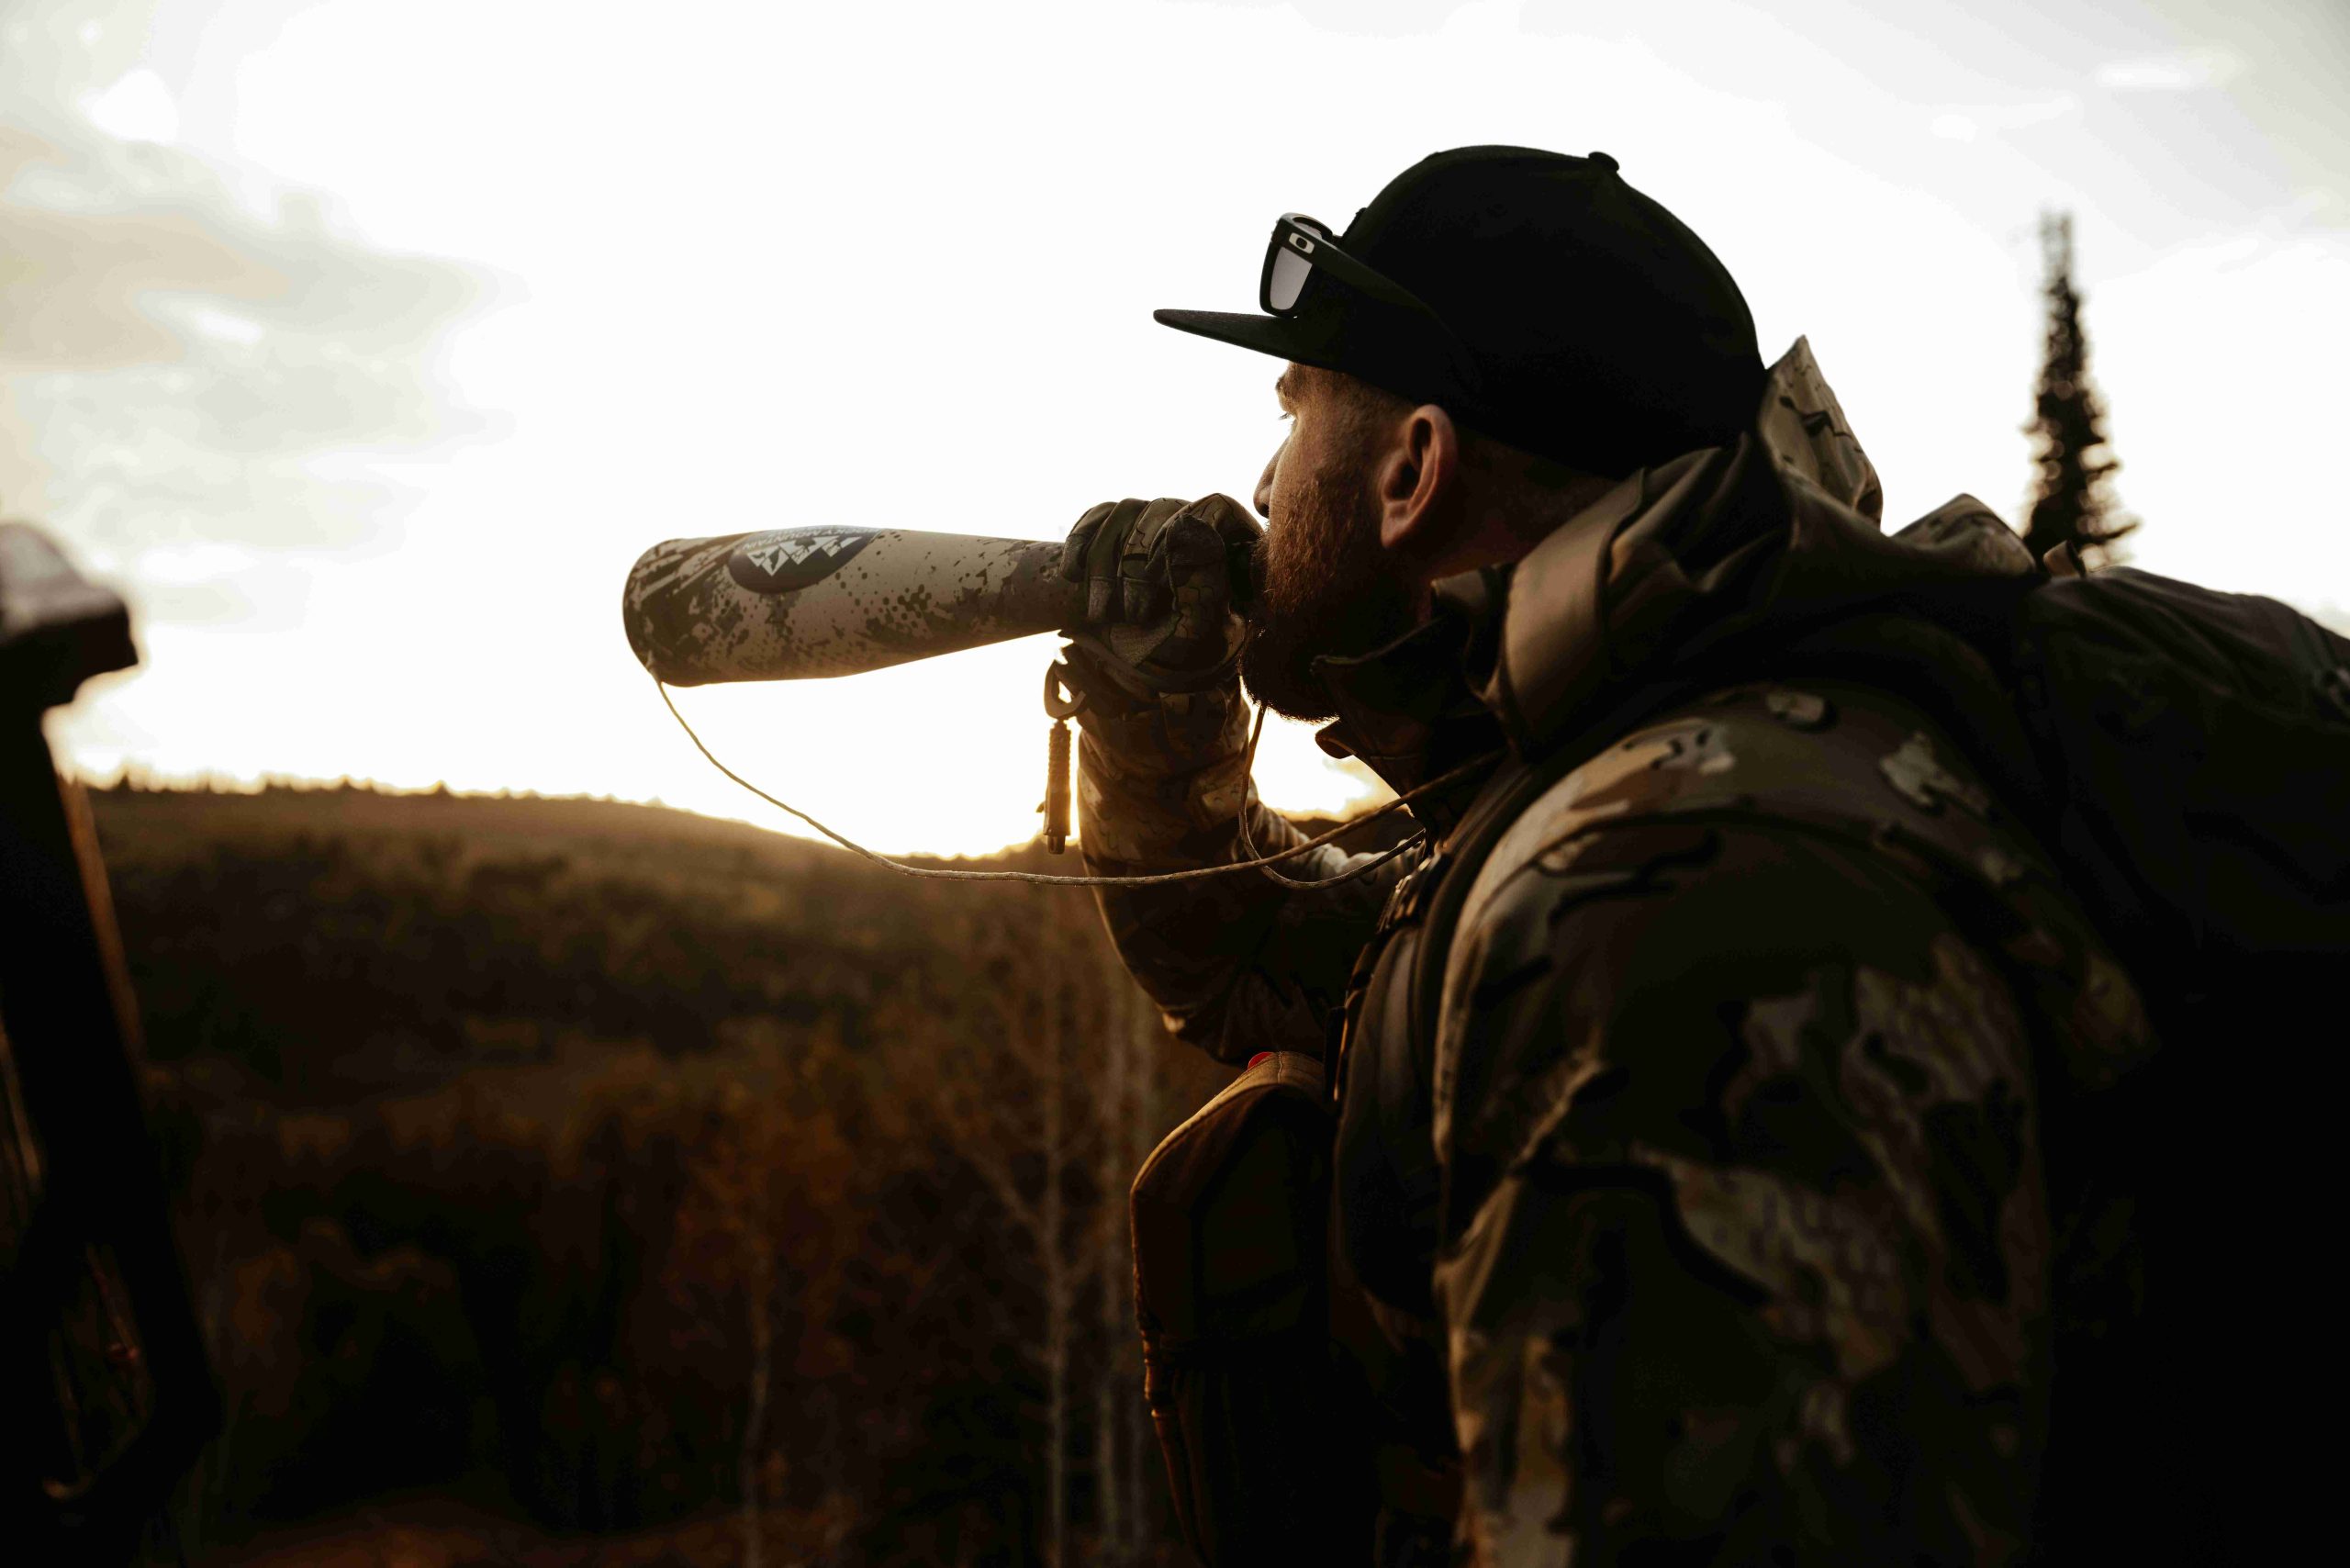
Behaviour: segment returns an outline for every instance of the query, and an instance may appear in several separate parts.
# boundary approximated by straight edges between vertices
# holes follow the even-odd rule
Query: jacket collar
[[[1438,613],[1396,640],[1363,656],[1316,658],[1312,668],[1338,716],[1316,733],[1316,743],[1329,755],[1356,757],[1400,795],[1504,745],[1502,728],[1463,674],[1480,622],[1440,604]],[[1472,776],[1452,788],[1424,797],[1407,808],[1421,823],[1439,834],[1449,830],[1483,780]]]
[[[1730,446],[1703,449],[1632,476],[1515,565],[1438,584],[1433,618],[1384,647],[1357,658],[1320,658],[1314,666],[1339,717],[1316,736],[1326,751],[1360,757],[1399,794],[1505,742],[1522,757],[1547,754],[1615,711],[1634,693],[1890,599],[1922,608],[2037,574],[2019,539],[1979,500],[1962,495],[1890,538],[1880,532],[1881,486],[1803,340],[1774,366],[1754,428]],[[1476,781],[1414,805],[1415,815],[1442,833],[1474,797]]]

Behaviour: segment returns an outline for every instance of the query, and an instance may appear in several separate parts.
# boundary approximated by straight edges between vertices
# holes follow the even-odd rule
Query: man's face
[[[1291,718],[1321,722],[1336,715],[1311,666],[1315,656],[1365,655],[1415,626],[1423,592],[1382,547],[1373,479],[1388,432],[1365,401],[1350,398],[1340,376],[1292,364],[1275,386],[1291,430],[1261,476],[1254,499],[1269,524],[1262,546],[1260,590],[1251,618],[1256,629],[1240,665],[1246,686],[1266,706]]]

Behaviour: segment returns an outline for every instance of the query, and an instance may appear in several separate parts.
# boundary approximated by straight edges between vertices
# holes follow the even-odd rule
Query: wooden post
[[[80,578],[47,540],[26,524],[0,522],[0,1408],[11,1413],[0,1428],[0,1539],[27,1562],[127,1562],[219,1421],[219,1398],[196,1322],[140,1093],[137,1022],[86,807],[76,786],[59,778],[41,729],[45,710],[69,700],[86,678],[136,663],[122,600]]]

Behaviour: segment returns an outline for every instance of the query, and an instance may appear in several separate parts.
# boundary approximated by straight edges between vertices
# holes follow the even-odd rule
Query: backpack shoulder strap
[[[1426,1063],[1436,1047],[1436,1014],[1445,991],[1445,966],[1452,956],[1452,934],[1480,868],[1518,818],[1548,790],[1632,726],[1674,703],[1707,691],[1716,682],[1686,679],[1638,691],[1597,722],[1531,760],[1516,757],[1497,770],[1423,872],[1432,883],[1419,911],[1419,932],[1405,994],[1415,1058]]]
[[[1452,934],[1475,874],[1508,825],[1540,793],[1535,780],[1546,770],[1513,762],[1487,786],[1426,870],[1433,884],[1424,904],[1407,981],[1406,1005],[1413,1057],[1427,1062],[1435,1040],[1436,1014]]]

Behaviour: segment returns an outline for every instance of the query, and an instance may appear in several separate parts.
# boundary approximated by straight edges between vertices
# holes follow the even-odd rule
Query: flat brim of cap
[[[1344,319],[1308,314],[1288,319],[1258,314],[1172,309],[1154,310],[1154,319],[1162,325],[1301,364],[1357,376],[1417,400],[1440,398],[1450,407],[1462,405],[1458,398],[1442,394],[1438,382],[1424,375],[1415,376],[1381,362],[1364,344],[1346,342]]]
[[[1315,336],[1295,320],[1258,314],[1160,308],[1153,312],[1155,321],[1176,330],[1284,359],[1321,364]]]

